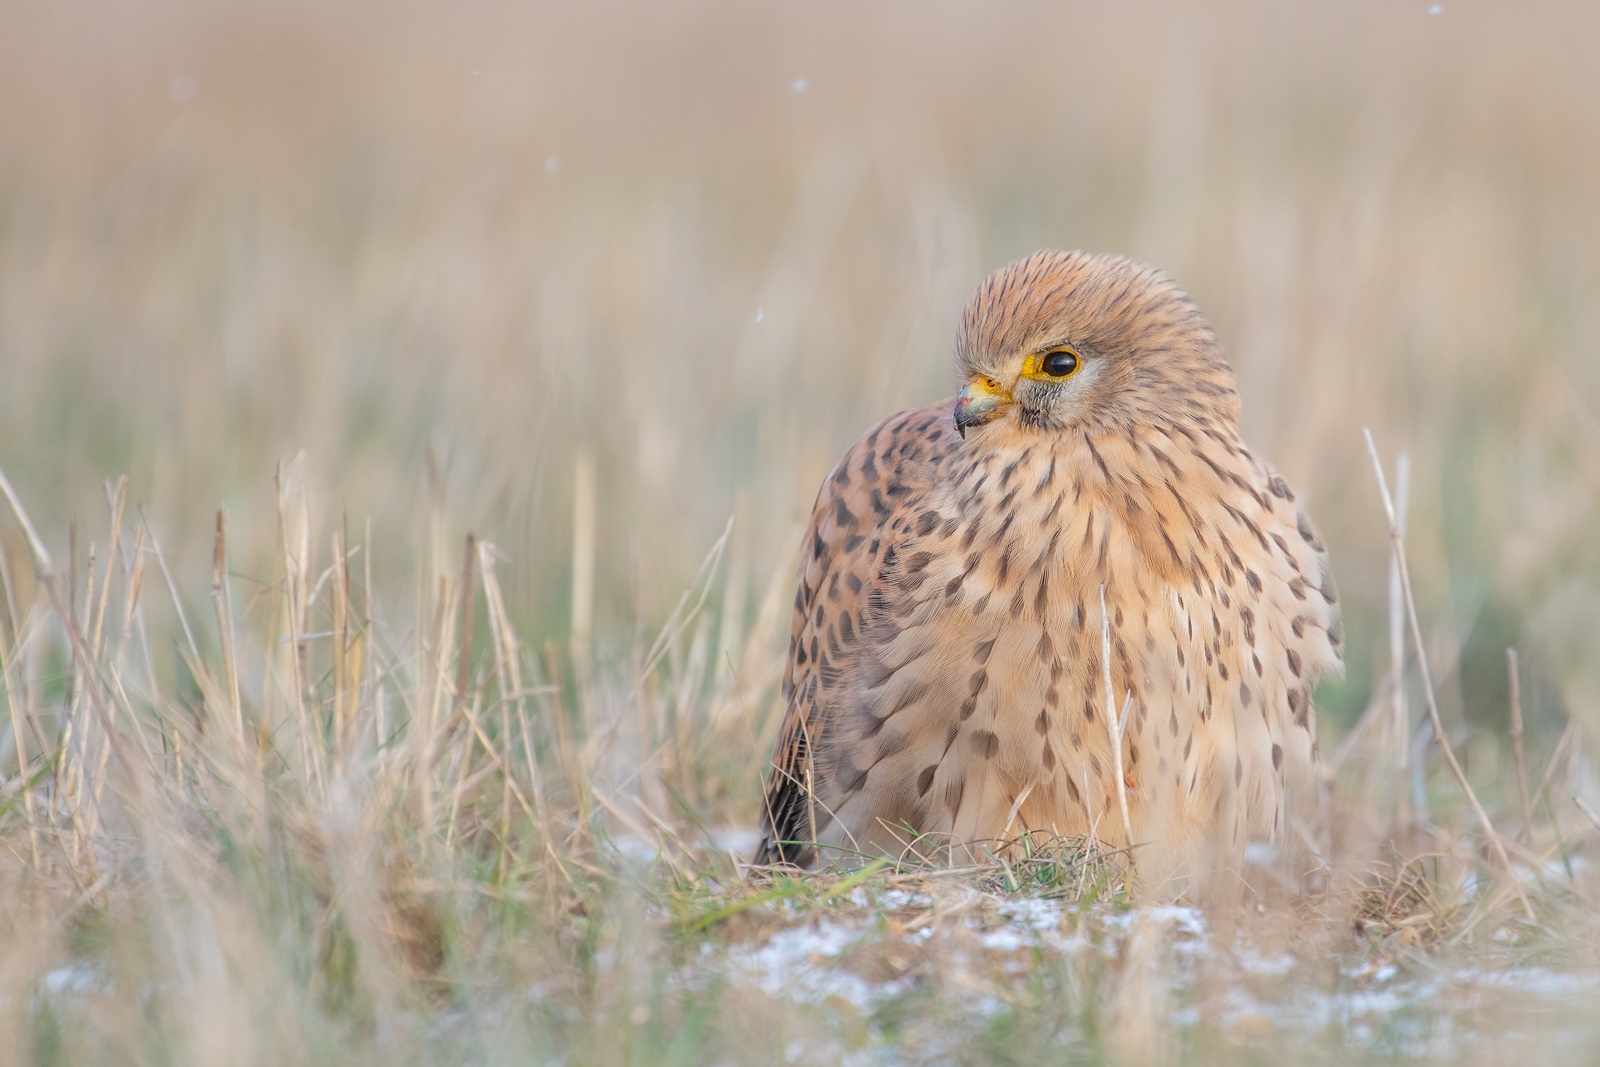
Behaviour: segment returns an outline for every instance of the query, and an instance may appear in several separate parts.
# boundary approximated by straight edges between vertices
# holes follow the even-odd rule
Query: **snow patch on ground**
[[[837,997],[864,1009],[871,1009],[877,1002],[904,992],[912,984],[908,978],[873,983],[837,965],[841,956],[868,934],[864,923],[823,920],[810,924],[779,930],[763,942],[750,945],[730,946],[724,960],[729,971],[770,996],[805,1003],[818,1003]]]
[[[1164,1020],[1178,1029],[1203,1025],[1236,1034],[1275,1032],[1324,1039],[1331,1034],[1348,1050],[1414,1057],[1456,1056],[1478,1039],[1479,1004],[1505,1006],[1508,997],[1525,998],[1542,1019],[1558,1008],[1572,1010],[1600,996],[1600,975],[1573,975],[1537,967],[1429,971],[1387,963],[1337,968],[1331,990],[1315,978],[1320,969],[1284,950],[1257,948],[1243,932],[1231,945],[1217,945],[1200,910],[1176,905],[1079,910],[1050,897],[1006,897],[953,888],[939,897],[897,889],[862,894],[863,908],[773,931],[750,943],[703,952],[697,966],[723,967],[725,975],[773,997],[807,1007],[838,999],[869,1015],[885,1002],[929,983],[942,987],[970,1020],[993,1018],[1013,1009],[1002,990],[1037,967],[1060,967],[1094,949],[1113,966],[1154,943],[1166,956],[1161,972],[1168,988]],[[936,963],[919,974],[914,964],[888,980],[872,980],[850,968],[852,953],[865,948],[882,949],[885,937],[901,950],[928,954]]]

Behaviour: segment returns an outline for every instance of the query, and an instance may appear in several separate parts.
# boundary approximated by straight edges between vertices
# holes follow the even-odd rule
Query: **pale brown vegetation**
[[[1593,6],[1239,4],[1206,16],[1174,6],[544,8],[203,7],[179,1],[134,7],[13,4],[0,8],[0,463],[9,483],[0,529],[0,1059],[47,1062],[769,1062],[780,1059],[1128,1059],[1585,1056],[1595,955],[1593,726],[1600,686],[1600,503],[1600,165]],[[1341,581],[1350,676],[1319,694],[1329,780],[1326,890],[1286,886],[1195,934],[1187,913],[1125,908],[1117,860],[1064,841],[980,871],[863,871],[751,883],[734,862],[771,746],[798,532],[820,476],[865,425],[951,390],[950,348],[960,307],[987,269],[1044,245],[1120,251],[1165,267],[1205,306],[1238,374],[1245,435],[1311,503]],[[1389,527],[1360,432],[1366,426],[1386,463],[1410,455],[1404,541],[1415,617],[1391,610]],[[1495,837],[1490,839],[1421,719],[1433,710]]]

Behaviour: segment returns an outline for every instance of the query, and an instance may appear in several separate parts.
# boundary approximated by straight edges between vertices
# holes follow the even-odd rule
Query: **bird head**
[[[965,311],[957,343],[957,365],[965,381],[954,410],[955,425],[964,438],[973,428],[1008,422],[1021,433],[1056,433],[1078,426],[1110,426],[1169,419],[1236,423],[1238,402],[1231,371],[1204,316],[1182,290],[1162,273],[1121,257],[1046,251],[998,270],[986,280]]]

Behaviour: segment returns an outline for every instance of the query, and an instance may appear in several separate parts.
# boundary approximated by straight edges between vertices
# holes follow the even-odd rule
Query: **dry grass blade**
[[[574,461],[572,577],[570,625],[574,659],[579,661],[580,671],[585,670],[587,651],[592,632],[597,530],[596,477],[593,457],[586,451],[581,451]]]
[[[28,822],[30,852],[33,868],[39,867],[39,839],[35,795],[27,783],[30,770],[25,725],[27,714],[14,677],[16,670],[13,654],[8,650],[6,641],[0,637],[0,684],[4,690],[18,766],[17,785],[22,791],[24,807]],[[8,572],[5,576],[8,589],[10,584]],[[0,553],[0,562],[4,554]]]
[[[1575,795],[1573,798],[1575,804],[1590,822],[1594,824],[1597,829],[1600,829],[1600,813],[1598,813],[1580,796]]]
[[[53,570],[53,565],[49,554],[5,474],[0,469],[0,492],[5,496],[13,514],[23,531],[35,558],[37,565],[42,572],[49,572]]]
[[[1518,839],[1525,839],[1532,832],[1532,808],[1528,786],[1523,741],[1524,727],[1521,700],[1518,656],[1515,648],[1507,648],[1506,652],[1510,695],[1510,719],[1509,732],[1512,745],[1515,772],[1522,819],[1522,827]]]
[[[475,612],[475,596],[476,588],[473,576],[476,559],[476,537],[470,532],[465,539],[460,587],[460,620],[459,624],[460,646],[454,695],[455,707],[458,711],[465,704],[469,674]]]
[[[63,595],[50,555],[39,538],[27,513],[16,496],[8,479],[0,469],[0,493],[4,494],[19,524],[23,529],[31,547],[42,584],[60,621],[66,630],[73,655],[73,661],[79,672],[82,690],[88,693],[113,744],[115,739],[110,737],[111,719],[103,703],[93,666],[94,660],[88,649],[85,636],[77,625],[70,595]]]
[[[1104,584],[1100,589],[1102,620],[1101,656],[1105,694],[1104,712],[1111,749],[1113,765],[1112,769],[1125,845],[1131,848],[1134,844],[1127,798],[1127,791],[1123,763],[1123,752],[1119,711],[1115,701],[1111,669],[1111,646],[1110,623],[1106,605]],[[1131,851],[1129,857],[1130,867],[1134,864]]]
[[[1533,908],[1521,886],[1519,877],[1491,820],[1472,788],[1450,745],[1439,711],[1415,604],[1400,528],[1381,462],[1369,430],[1365,430],[1366,443],[1377,478],[1386,514],[1399,572],[1409,626],[1424,689],[1428,711],[1437,743],[1454,777],[1477,817],[1487,840],[1515,889],[1525,915],[1531,923],[1537,921]]]
[[[457,652],[456,673],[449,716],[438,732],[438,737],[433,742],[434,748],[431,762],[435,762],[447,752],[447,746],[463,718],[469,717],[468,706],[468,693],[475,608],[475,584],[473,577],[477,551],[475,536],[469,533],[465,539],[458,598],[458,626],[459,646]],[[440,599],[441,608],[446,600],[442,592]],[[472,725],[477,728],[475,718]]]
[[[692,619],[696,618],[706,602],[712,586],[712,579],[722,559],[733,529],[734,518],[730,515],[721,534],[703,560],[692,582],[685,587],[673,609],[645,656],[632,696],[636,698],[645,681],[654,671],[674,640]],[[689,598],[699,588],[699,598],[689,607]]]
[[[107,492],[112,514],[101,589],[95,603],[89,636],[90,652],[98,659],[100,650],[105,617],[120,539],[123,513],[126,498],[127,476],[123,475],[112,485],[108,486]]]
[[[192,630],[183,607],[183,602],[173,578],[160,543],[141,507],[140,512],[140,522],[145,531],[150,542],[151,550],[155,557],[169,593],[172,605],[184,636],[188,654],[192,662],[197,665],[203,662]]]
[[[1391,704],[1390,743],[1393,747],[1396,770],[1396,804],[1399,824],[1409,821],[1408,789],[1410,773],[1409,756],[1411,731],[1405,691],[1405,649],[1406,643],[1403,595],[1400,585],[1398,550],[1391,546],[1389,566],[1388,636],[1390,660],[1389,692]],[[1409,499],[1410,457],[1403,451],[1397,459],[1396,482],[1396,522],[1402,541],[1405,535]]]
[[[348,521],[346,517],[332,541],[331,589],[332,623],[330,638],[332,642],[334,697],[334,753],[336,774],[357,740],[357,713],[361,698],[362,637],[352,632],[354,609],[351,597]]]
[[[502,708],[508,712],[515,710],[535,810],[542,827],[544,821],[543,789],[526,704],[527,691],[521,667],[521,645],[509,620],[495,567],[497,552],[493,543],[481,542],[479,548],[479,565],[488,613]],[[506,730],[507,744],[511,735],[508,721]]]
[[[245,736],[242,705],[239,691],[231,593],[227,577],[226,513],[219,509],[216,515],[211,591],[217,622],[219,640],[223,662],[225,694],[233,720],[234,736],[242,742]]]
[[[1553,784],[1563,759],[1576,738],[1578,730],[1576,719],[1569,719],[1567,725],[1552,751],[1539,785],[1535,790],[1530,799],[1531,806],[1536,808],[1540,805]]]

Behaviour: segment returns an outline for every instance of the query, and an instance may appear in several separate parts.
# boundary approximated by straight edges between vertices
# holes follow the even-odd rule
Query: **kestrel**
[[[865,853],[981,857],[983,849],[1030,831],[1095,836],[1111,848],[1136,843],[1161,871],[1185,876],[1237,865],[1247,842],[1282,840],[1295,796],[1313,782],[1317,752],[1312,683],[1342,669],[1337,600],[1323,543],[1283,478],[1239,440],[1235,378],[1204,315],[1166,275],[1121,257],[1043,251],[991,274],[964,312],[955,351],[963,386],[958,396],[896,415],[865,434],[823,482],[806,535],[783,690],[787,707],[765,793],[759,862],[808,865]]]

